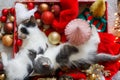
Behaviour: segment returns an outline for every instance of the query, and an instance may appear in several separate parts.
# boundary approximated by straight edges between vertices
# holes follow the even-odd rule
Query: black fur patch
[[[28,53],[30,59],[31,59],[33,62],[35,58],[37,54],[38,53],[34,50],[31,49],[27,51],[29,51],[29,55]]]
[[[44,54],[44,50],[40,47],[39,46],[39,50],[38,54]]]
[[[23,27],[20,29],[21,32],[28,35],[29,33],[27,29]]]
[[[59,53],[56,58],[56,62],[58,62],[61,66],[65,66],[69,63],[69,59],[70,55],[75,54],[79,51],[76,47],[68,45],[64,45],[62,49],[61,47],[60,53]]]
[[[28,65],[27,69],[28,73],[28,75],[23,79],[26,80],[31,80],[29,76],[30,74],[33,70],[34,69],[30,66],[32,65]]]
[[[35,27],[36,25],[36,23],[29,21],[28,22],[24,22],[23,25],[27,27]]]

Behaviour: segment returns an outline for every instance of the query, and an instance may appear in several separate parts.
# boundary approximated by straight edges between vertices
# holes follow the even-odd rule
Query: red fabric
[[[86,75],[78,70],[71,70],[68,72],[61,72],[63,71],[59,72],[59,77],[63,75],[70,76],[75,80],[80,80],[81,79],[86,80]]]
[[[78,9],[79,11],[78,7],[79,9],[78,4],[78,0],[60,0],[61,5],[62,9],[62,12],[61,10],[60,15],[58,19],[56,19],[58,18],[54,19],[53,24],[52,24],[54,29],[57,29],[55,30],[61,33],[63,33],[65,28],[69,21],[73,20],[74,19],[78,16]],[[71,4],[72,4],[72,5],[71,6]]]
[[[98,46],[98,53],[103,52],[108,53],[112,55],[115,55],[119,53],[120,51],[120,44],[118,44],[114,42],[115,38],[112,34],[104,33],[99,33],[100,39],[100,44]],[[115,75],[120,68],[120,63],[117,61],[111,61],[113,62],[109,61],[111,62],[108,62],[100,63],[105,66],[105,70],[110,70],[111,75],[107,77],[106,76],[106,80],[112,80],[110,79],[114,76],[112,75]]]

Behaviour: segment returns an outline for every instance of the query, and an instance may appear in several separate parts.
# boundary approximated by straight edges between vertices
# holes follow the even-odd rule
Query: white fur
[[[88,59],[89,55],[87,55],[91,52],[96,52],[97,50],[98,45],[100,41],[99,36],[95,27],[93,25],[92,30],[92,34],[89,40],[87,41],[83,44],[79,46],[75,46],[79,49],[79,53],[71,55],[69,59],[70,61],[77,60],[83,58],[84,59]],[[70,45],[72,44],[66,43],[60,45],[59,46],[48,48],[46,52],[45,51],[44,56],[49,58],[51,61],[54,68],[55,69],[59,67],[59,65],[56,61],[55,59],[56,59],[57,54],[59,54],[60,50],[63,46],[67,44],[68,45],[69,44]]]
[[[26,53],[27,53],[29,52],[25,52],[21,54],[20,53],[16,55],[14,59],[10,60],[7,59],[7,54],[5,53],[1,53],[3,63],[4,67],[5,72],[6,70],[7,78],[9,80],[15,80],[16,79],[23,80],[25,77],[26,76],[28,75],[27,68],[27,66],[28,64],[32,66],[32,62],[31,61]]]
[[[47,46],[45,45],[49,43],[47,43],[47,38],[44,33],[39,30],[37,26],[36,25],[33,29],[33,27],[29,28],[29,32],[30,32],[29,36],[27,37],[28,38],[23,40],[23,44],[20,49],[20,51],[16,54],[14,59],[10,60],[7,59],[7,57],[6,53],[2,53],[2,59],[4,67],[4,69],[6,72],[8,80],[13,80],[18,79],[16,80],[20,79],[18,80],[23,80],[25,76],[29,75],[28,74],[27,70],[27,66],[28,64],[32,66],[32,61],[29,59],[28,54],[29,52],[28,51],[29,49],[33,49],[37,51],[38,51],[39,47],[40,47],[45,50]],[[20,35],[20,28],[24,25],[20,24],[20,26],[18,26],[18,35]]]
[[[21,47],[20,50],[22,50],[26,49],[24,50],[29,49],[34,49],[35,51],[39,51],[38,50],[40,46],[43,50],[46,50],[46,44],[49,45],[50,45],[48,42],[48,40],[45,34],[41,31],[39,29],[36,25],[35,27],[27,28],[30,33],[29,34],[26,39],[23,39],[23,43],[24,42]],[[23,33],[20,32],[20,28],[22,27],[26,27],[24,25],[20,24],[18,27],[18,34],[19,32],[18,36],[19,36]]]
[[[34,15],[34,12],[38,10],[37,9],[36,6],[34,9],[30,10],[27,9],[24,4],[20,3],[16,3],[15,7],[16,13],[16,21],[18,26],[22,21],[30,18],[30,16]]]

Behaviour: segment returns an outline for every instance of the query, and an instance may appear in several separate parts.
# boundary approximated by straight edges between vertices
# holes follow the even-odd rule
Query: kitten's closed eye
[[[23,27],[19,30],[24,34],[27,34],[28,36],[29,33],[27,29]]]

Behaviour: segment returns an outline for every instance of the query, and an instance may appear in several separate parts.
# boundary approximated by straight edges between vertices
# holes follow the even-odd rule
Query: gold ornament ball
[[[61,37],[59,33],[57,32],[52,32],[48,35],[48,39],[50,43],[55,45],[60,43]]]
[[[0,76],[0,80],[5,80],[5,74],[1,74]]]
[[[0,41],[2,39],[3,35],[4,34],[0,33]]]
[[[38,11],[42,12],[50,10],[49,9],[49,8],[48,4],[44,3],[43,3],[39,5],[38,10]]]
[[[14,22],[15,18],[14,16],[10,16],[9,18],[10,22]]]
[[[2,38],[2,41],[3,45],[8,47],[12,46],[13,42],[13,36],[8,34],[6,36],[5,34]]]

